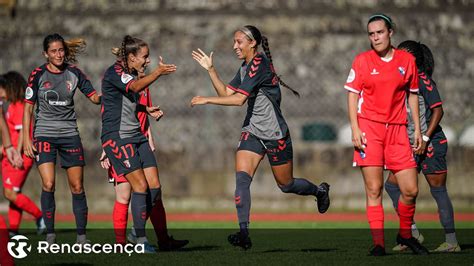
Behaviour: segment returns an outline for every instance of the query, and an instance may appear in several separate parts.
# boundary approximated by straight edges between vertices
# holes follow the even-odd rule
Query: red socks
[[[40,209],[37,206],[30,198],[25,195],[21,193],[18,193],[15,201],[14,204],[23,210],[32,215],[37,219],[41,218],[42,217],[42,213]]]
[[[164,242],[168,241],[167,224],[166,218],[166,214],[163,203],[161,199],[155,200],[155,204],[151,211],[150,218],[154,228],[156,236],[159,242]]]
[[[379,245],[383,247],[384,247],[384,213],[382,204],[377,206],[367,206],[367,216],[373,240],[374,246]]]
[[[398,213],[400,221],[400,224],[399,233],[401,237],[407,239],[412,237],[411,230],[411,226],[413,222],[416,204],[408,205],[403,204],[399,199],[398,206]]]
[[[19,228],[22,216],[22,210],[13,203],[10,202],[8,212],[9,229],[11,232],[18,233]]]
[[[14,263],[13,259],[9,254],[7,249],[7,245],[9,240],[9,234],[8,236],[7,226],[2,216],[0,216],[0,265],[11,266],[9,265],[14,265]]]
[[[123,204],[116,201],[115,202],[113,210],[113,225],[116,238],[116,243],[125,244],[126,244],[126,233],[128,217],[128,211],[129,205],[127,204]]]

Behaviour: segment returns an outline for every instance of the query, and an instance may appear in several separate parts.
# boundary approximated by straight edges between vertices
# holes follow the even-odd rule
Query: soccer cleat
[[[429,251],[417,241],[417,239],[413,237],[407,238],[402,238],[399,233],[396,240],[398,244],[404,245],[411,249],[414,254],[421,255],[428,255],[429,253]]]
[[[402,252],[406,251],[408,247],[400,244],[398,244],[394,247],[393,247],[392,251],[401,252]],[[421,245],[424,241],[424,236],[420,233],[418,237],[415,237],[416,240],[417,238],[417,240]]]
[[[127,241],[132,244],[137,244],[137,236],[135,235],[135,231],[132,227],[132,229],[127,235]]]
[[[170,236],[167,241],[161,241],[163,242],[158,241],[158,249],[161,251],[172,251],[177,250],[187,245],[190,242],[187,240],[176,240],[172,237],[174,236]]]
[[[46,231],[46,226],[43,218],[41,217],[36,220],[37,231],[37,235],[41,235],[45,233]]]
[[[446,242],[443,242],[439,247],[432,251],[435,252],[446,253],[457,252],[461,252],[461,248],[460,248],[459,244],[454,245]]]
[[[144,247],[144,253],[150,254],[154,254],[158,252],[156,252],[156,247],[152,245],[147,241],[146,241],[143,243]]]
[[[330,205],[329,191],[330,185],[325,182],[324,182],[320,184],[318,194],[316,197],[317,199],[317,203],[318,211],[321,213],[325,213],[328,209]]]
[[[379,245],[374,246],[370,251],[369,254],[371,256],[384,256],[386,255],[385,248]]]
[[[251,248],[252,246],[251,240],[249,236],[241,234],[241,232],[237,232],[237,233],[229,235],[228,237],[228,241],[231,245],[240,247],[245,250],[247,250]]]
[[[55,233],[50,233],[52,234],[47,234],[46,237],[46,241],[48,245],[49,246],[56,243],[56,237]]]

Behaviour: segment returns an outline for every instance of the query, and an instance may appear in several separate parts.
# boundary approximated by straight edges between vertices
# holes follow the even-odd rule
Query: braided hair
[[[424,62],[425,60],[423,51],[422,47],[420,43],[412,40],[408,40],[404,41],[398,45],[398,49],[402,49],[408,52],[414,56],[415,58],[417,68],[422,72],[426,72],[425,64]]]
[[[132,37],[133,36],[127,35],[123,38],[120,49],[119,47],[115,47],[111,49],[113,54],[116,55],[123,64],[125,69],[125,72],[129,72],[130,70],[128,65],[127,60],[129,54],[137,55],[138,51],[143,47],[147,47],[148,45],[147,43],[140,39]]]
[[[59,34],[58,33],[54,33],[46,36],[43,41],[43,49],[46,53],[50,44],[53,42],[61,42],[63,45],[65,52],[65,62],[66,62],[76,63],[77,61],[77,57],[76,59],[77,54],[83,53],[85,49],[86,45],[86,41],[84,39],[80,38],[75,38],[65,41],[63,37]]]
[[[281,76],[277,75],[273,65],[272,57],[267,37],[263,36],[259,30],[254,26],[250,25],[247,25],[242,28],[238,30],[242,32],[247,36],[247,38],[251,40],[255,40],[257,44],[255,48],[257,49],[258,45],[262,44],[262,48],[267,58],[269,59],[270,63],[270,67],[272,71],[276,77],[279,83],[279,84],[293,92],[293,94],[299,97],[301,97],[299,93],[284,82],[282,81]]]
[[[422,43],[420,45],[423,52],[424,60],[424,69],[426,74],[427,74],[431,77],[434,71],[435,63],[433,55],[431,51],[428,46]]]

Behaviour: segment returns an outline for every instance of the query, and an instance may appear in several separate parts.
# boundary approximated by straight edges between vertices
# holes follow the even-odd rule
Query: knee
[[[76,185],[71,185],[70,190],[71,188],[71,193],[76,194],[80,194],[84,192],[82,184],[78,184]]]
[[[4,189],[4,195],[7,200],[12,202],[16,200],[16,192],[12,190],[8,189]]]
[[[237,172],[236,173],[236,189],[245,188],[249,188],[252,180],[252,178],[248,173],[241,171]]]
[[[413,187],[407,188],[402,191],[401,192],[402,196],[406,199],[415,199],[417,197],[418,193],[418,187],[414,186],[416,187]]]
[[[55,183],[52,181],[45,181],[47,182],[43,182],[43,190],[47,192],[54,192],[55,188]]]
[[[134,185],[133,187],[133,191],[136,192],[142,193],[146,193],[148,189],[148,184],[145,179],[141,180],[137,180]]]
[[[294,191],[293,187],[294,183],[294,179],[292,179],[286,184],[279,184],[278,186],[283,193],[292,193]]]
[[[117,194],[116,197],[116,201],[122,204],[129,204],[130,200],[130,194],[122,193],[124,194]]]
[[[370,185],[366,186],[366,191],[367,197],[372,199],[379,198],[381,197],[382,193],[382,186],[376,185]]]

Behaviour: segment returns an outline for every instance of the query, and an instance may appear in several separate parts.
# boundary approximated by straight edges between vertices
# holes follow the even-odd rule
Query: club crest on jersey
[[[47,81],[44,82],[42,87],[45,89],[50,89],[51,87],[51,82]]]
[[[398,69],[401,75],[404,76],[406,72],[405,69],[406,68],[400,67]]]
[[[25,98],[28,100],[32,98],[33,96],[33,91],[31,87],[27,87],[25,93]]]
[[[125,84],[126,84],[133,79],[133,76],[130,75],[125,73],[122,73],[121,77],[121,81]]]
[[[132,167],[131,166],[130,162],[128,161],[130,160],[125,160],[124,163],[124,165],[128,168]]]

